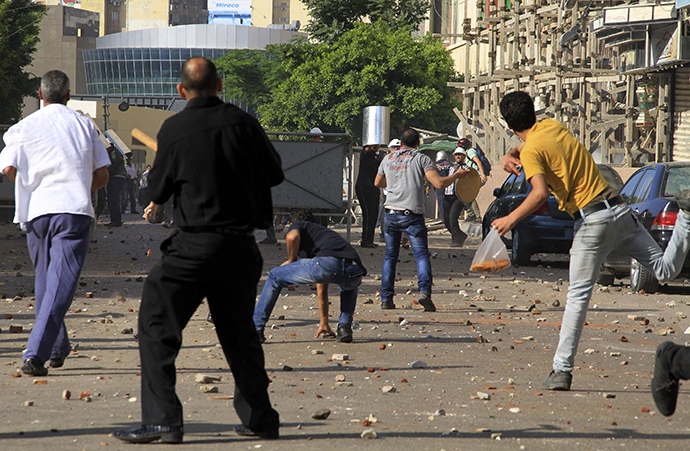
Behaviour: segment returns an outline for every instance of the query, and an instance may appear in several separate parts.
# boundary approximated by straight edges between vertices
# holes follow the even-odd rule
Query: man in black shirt
[[[238,434],[270,439],[279,437],[279,415],[271,406],[267,390],[269,382],[264,366],[264,355],[251,318],[263,261],[253,236],[255,228],[265,229],[272,219],[271,187],[283,181],[280,158],[256,120],[233,105],[224,103],[215,95],[223,88],[213,63],[205,58],[195,57],[186,62],[181,70],[182,83],[177,86],[180,96],[189,100],[183,111],[165,121],[158,135],[158,152],[148,178],[148,194],[152,202],[145,210],[145,218],[149,221],[155,216],[156,210],[172,196],[174,201],[174,218],[179,228],[161,244],[162,259],[150,272],[144,285],[138,325],[141,368],[142,427],[136,429],[115,431],[114,436],[126,442],[144,443],[160,440],[166,443],[181,443],[183,438],[183,406],[175,394],[175,359],[182,344],[182,331],[205,296],[215,320],[216,332],[235,380],[234,406],[242,424],[234,428]]]
[[[283,287],[294,284],[316,283],[320,320],[316,338],[322,335],[335,335],[338,342],[352,342],[352,324],[358,290],[366,271],[358,254],[350,244],[333,230],[311,222],[311,212],[297,212],[286,236],[288,259],[280,266],[271,270],[254,311],[254,323],[262,343],[265,342],[264,328]],[[328,286],[331,282],[340,286],[340,314],[336,336],[328,324]]]

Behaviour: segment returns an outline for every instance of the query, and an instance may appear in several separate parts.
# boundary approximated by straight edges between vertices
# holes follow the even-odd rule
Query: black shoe
[[[344,324],[342,325],[338,325],[336,337],[336,342],[350,343],[353,341],[353,337],[352,328],[350,325]]]
[[[51,358],[49,361],[49,366],[52,368],[58,368],[62,367],[66,358],[65,356],[61,357]]]
[[[656,351],[654,374],[651,383],[651,392],[656,405],[662,415],[666,416],[670,416],[675,412],[679,388],[679,381],[671,374],[669,352],[678,346],[671,342],[667,341],[659,345]]]
[[[177,444],[182,443],[184,431],[182,426],[144,425],[138,428],[129,430],[120,430],[114,431],[111,435],[123,441],[131,443],[148,443],[159,440],[163,443]]]
[[[546,390],[565,391],[570,390],[572,381],[572,376],[571,372],[565,372],[557,371],[553,370],[550,374],[548,378],[542,383],[542,388]]]
[[[425,294],[422,294],[419,299],[418,301],[424,308],[424,312],[435,312],[436,308],[433,302],[429,296]]]
[[[22,372],[29,375],[36,376],[45,376],[48,374],[48,370],[44,366],[42,362],[36,357],[32,357],[24,361],[22,368]]]
[[[257,437],[261,439],[279,439],[279,431],[278,429],[260,432],[254,431],[248,428],[243,425],[237,425],[234,429],[235,433],[241,436],[253,437]]]
[[[264,330],[257,330],[257,334],[259,338],[260,343],[262,344],[266,342],[266,338],[264,332]]]
[[[212,313],[211,315],[210,311],[207,317],[207,322],[213,323]]]
[[[111,222],[106,224],[105,223],[105,227],[110,227],[108,228],[116,227],[120,227],[124,224],[121,222]]]
[[[381,302],[381,309],[385,310],[390,309],[394,309],[396,308],[395,304],[391,301],[387,302]]]
[[[362,243],[359,245],[363,248],[377,248],[378,246],[379,245],[372,242],[369,243]]]
[[[679,207],[683,210],[688,214],[690,214],[690,190],[685,190],[675,194],[674,197]]]

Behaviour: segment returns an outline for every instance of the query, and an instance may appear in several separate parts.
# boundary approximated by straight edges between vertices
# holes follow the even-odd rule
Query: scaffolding
[[[620,162],[631,167],[635,161],[633,151],[647,154],[655,161],[666,160],[671,139],[670,132],[656,134],[655,130],[669,129],[659,124],[668,124],[668,110],[671,82],[670,75],[659,75],[658,100],[655,113],[657,124],[646,124],[646,129],[635,122],[639,112],[635,105],[636,73],[623,74],[618,70],[615,51],[604,46],[591,31],[591,23],[604,9],[624,2],[593,0],[528,0],[524,2],[505,0],[477,0],[476,19],[467,18],[467,5],[461,33],[440,33],[443,38],[460,38],[464,43],[464,82],[449,82],[449,86],[459,89],[463,107],[454,111],[462,125],[463,133],[486,152],[492,162],[496,162],[520,141],[508,129],[500,116],[498,105],[504,94],[518,89],[530,93],[535,102],[538,118],[547,116],[563,122],[592,153],[599,150],[602,163]]]

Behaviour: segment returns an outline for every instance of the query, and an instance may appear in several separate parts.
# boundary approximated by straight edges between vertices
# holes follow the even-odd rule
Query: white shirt
[[[91,201],[91,185],[94,171],[111,163],[95,126],[90,119],[61,104],[49,104],[12,126],[3,136],[6,146],[0,154],[0,171],[12,166],[17,169],[15,185],[15,223],[27,223],[40,216],[63,213],[83,215],[94,217],[94,211]]]
[[[137,178],[137,174],[136,169],[133,165],[129,165],[125,164],[125,166],[127,174],[131,180],[136,180]]]

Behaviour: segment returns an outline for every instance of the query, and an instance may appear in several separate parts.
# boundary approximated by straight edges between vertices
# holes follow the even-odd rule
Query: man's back
[[[385,207],[401,209],[407,209],[419,214],[423,214],[424,196],[423,189],[426,171],[435,170],[435,166],[432,160],[424,154],[410,148],[406,148],[391,153],[382,161],[379,171],[386,179],[388,192]]]
[[[6,158],[12,158],[17,168],[16,196],[17,204],[15,222],[27,222],[38,216],[51,213],[69,213],[89,215],[93,216],[90,193],[92,177],[95,170],[109,164],[108,158],[97,131],[91,120],[61,104],[53,103],[32,114],[8,130],[4,137],[7,146],[3,153],[8,152]]]
[[[279,157],[261,129],[257,121],[233,105],[224,103],[216,97],[196,97],[190,101],[185,110],[165,121],[158,135],[159,151],[148,179],[151,198],[156,203],[166,199],[174,193],[176,197],[175,221],[180,228],[218,226],[235,228],[242,230],[268,227],[272,216],[270,187],[283,180]],[[167,179],[159,180],[159,174],[167,174]]]

